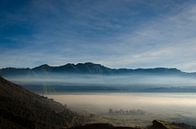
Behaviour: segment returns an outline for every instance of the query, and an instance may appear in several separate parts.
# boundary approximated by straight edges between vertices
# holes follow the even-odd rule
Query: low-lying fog
[[[196,79],[192,77],[173,76],[131,75],[75,75],[77,74],[69,75],[44,75],[8,77],[6,78],[10,80],[34,91],[67,105],[69,107],[74,110],[83,114],[90,114],[91,120],[99,122],[110,122],[114,124],[120,125],[122,124],[123,126],[128,125],[134,126],[135,125],[144,125],[149,124],[154,119],[162,119],[179,122],[183,122],[196,125],[196,111],[195,113],[196,105]]]
[[[25,86],[30,89],[38,92],[42,92],[40,90],[44,88],[48,90],[49,91],[54,92],[79,91],[113,91],[117,92],[120,91],[146,91],[150,92],[163,91],[171,92],[169,91],[178,91],[183,92],[196,91],[196,78],[177,76],[163,76],[155,75],[157,76],[147,75],[93,75],[87,75],[81,74],[83,75],[76,74],[66,75],[68,74],[60,75],[53,75],[45,74],[43,75],[28,76],[6,77],[10,80],[21,85]]]
[[[195,113],[196,105],[196,94],[192,93],[79,93],[75,94],[68,93],[66,94],[46,95],[46,96],[66,105],[73,110],[74,110],[83,114],[95,114],[102,117],[97,120],[102,122],[103,120],[109,122],[113,123],[117,122],[117,124],[128,125],[146,125],[150,124],[152,120],[156,119],[160,119],[165,120],[176,122],[184,122],[192,125],[196,125],[196,111]]]

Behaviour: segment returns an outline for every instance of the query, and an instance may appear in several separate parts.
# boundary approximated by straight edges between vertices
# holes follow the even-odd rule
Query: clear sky
[[[196,0],[0,0],[0,67],[32,67],[43,64],[56,65],[61,65],[67,63],[89,62],[100,63],[107,66],[115,68],[124,67],[131,68],[146,67],[175,67],[185,71],[196,71]]]

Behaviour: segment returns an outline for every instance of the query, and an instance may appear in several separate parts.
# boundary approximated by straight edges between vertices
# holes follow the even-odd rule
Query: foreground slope
[[[172,123],[164,121],[158,120],[154,120],[152,123],[152,125],[147,127],[130,127],[116,126],[110,125],[112,124],[102,123],[88,124],[81,126],[69,128],[72,129],[196,129],[196,127],[188,125],[182,123],[180,124],[176,123]]]
[[[160,120],[155,120],[151,123],[153,123],[153,125],[148,127],[148,129],[196,129],[196,127],[194,126],[188,125],[184,123],[172,123]]]
[[[75,113],[74,113],[61,104],[54,101],[41,96],[35,94],[27,90],[0,77],[0,129],[53,129],[57,129],[64,128],[79,124],[79,119],[80,117]]]

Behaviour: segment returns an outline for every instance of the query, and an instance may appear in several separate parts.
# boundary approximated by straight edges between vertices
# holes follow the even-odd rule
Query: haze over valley
[[[43,65],[31,69],[15,68],[5,68],[0,70],[0,75],[4,76],[8,79],[29,89],[39,93],[50,92],[196,92],[196,73],[186,73],[174,68],[166,68],[132,69],[120,68],[122,69],[112,69],[99,64],[87,63],[80,63],[78,64],[68,64],[61,66],[51,67],[53,66]]]
[[[196,98],[195,94],[196,90],[196,75],[194,72],[190,73],[184,72],[174,68],[168,68],[128,69],[124,68],[118,69],[112,69],[99,64],[87,63],[81,63],[77,64],[68,64],[61,66],[56,66],[42,65],[31,69],[29,68],[5,68],[0,70],[0,73],[8,79],[32,91],[66,105],[72,110],[90,118],[89,122],[96,123],[104,122],[111,123],[114,125],[129,126],[147,126],[155,119],[159,119],[169,121],[185,123],[193,125],[196,125],[196,114],[194,110],[196,107]]]

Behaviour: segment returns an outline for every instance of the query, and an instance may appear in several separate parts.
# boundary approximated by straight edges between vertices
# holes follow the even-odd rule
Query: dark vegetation
[[[75,127],[69,128],[72,129],[141,129],[139,128],[135,127],[137,128],[129,127],[116,127],[110,124],[102,123],[97,123],[95,124],[87,124],[83,126]]]
[[[187,125],[185,124],[170,123],[165,121],[155,120],[152,123],[152,125],[147,127],[126,127],[118,126],[114,126],[110,124],[104,123],[88,124],[87,124],[83,126],[69,128],[72,129],[196,129],[196,127]]]
[[[71,111],[65,106],[61,105],[61,104],[54,101],[45,97],[37,95],[27,90],[0,77],[0,129],[59,129],[79,125],[82,119],[82,117],[75,113]]]
[[[164,121],[159,120],[155,120],[151,123],[153,123],[152,126],[149,126],[148,129],[196,129],[196,127],[195,126],[191,126],[183,123],[171,123]]]

